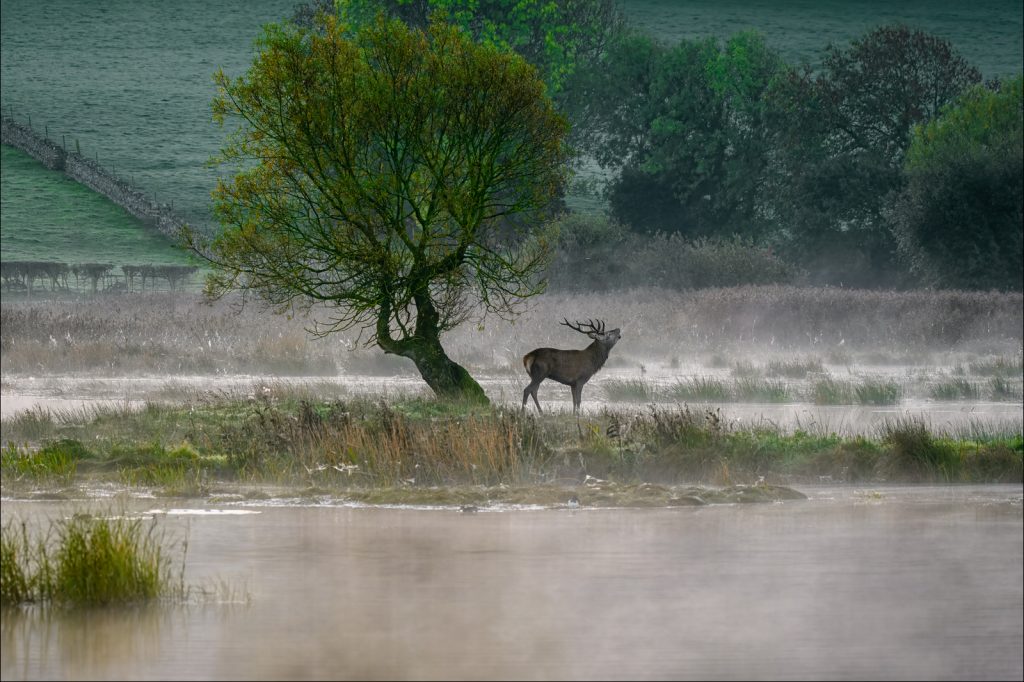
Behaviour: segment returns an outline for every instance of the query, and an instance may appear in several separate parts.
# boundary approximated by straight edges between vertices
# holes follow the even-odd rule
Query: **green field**
[[[53,261],[69,263],[102,262],[116,265],[135,264],[191,264],[189,256],[166,237],[143,223],[109,200],[57,171],[49,170],[20,150],[3,145],[0,160],[0,208],[3,224],[0,234],[0,261]]]

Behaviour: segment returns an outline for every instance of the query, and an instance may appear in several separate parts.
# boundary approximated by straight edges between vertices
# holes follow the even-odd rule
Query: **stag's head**
[[[617,328],[609,331],[605,331],[605,323],[600,320],[589,320],[585,323],[578,322],[574,325],[565,318],[562,324],[578,332],[585,334],[590,338],[598,342],[609,351],[617,342],[621,338],[620,329]]]

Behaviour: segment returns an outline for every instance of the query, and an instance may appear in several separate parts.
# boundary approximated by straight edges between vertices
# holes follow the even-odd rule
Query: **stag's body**
[[[531,395],[539,412],[541,410],[537,396],[538,387],[545,378],[570,386],[572,392],[574,412],[578,412],[581,404],[582,390],[587,381],[601,368],[607,359],[611,349],[620,338],[620,329],[604,332],[604,323],[598,321],[596,325],[590,320],[586,330],[580,322],[574,326],[565,320],[563,324],[592,338],[593,342],[584,350],[565,350],[550,348],[538,348],[523,357],[524,366],[531,379],[531,383],[523,391],[523,406],[524,410]]]

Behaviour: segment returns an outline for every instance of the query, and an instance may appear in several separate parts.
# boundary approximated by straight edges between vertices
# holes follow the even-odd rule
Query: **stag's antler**
[[[589,336],[601,334],[605,333],[605,323],[600,320],[595,321],[589,318],[586,325],[578,321],[575,326],[565,318],[562,324],[578,332],[586,334]]]

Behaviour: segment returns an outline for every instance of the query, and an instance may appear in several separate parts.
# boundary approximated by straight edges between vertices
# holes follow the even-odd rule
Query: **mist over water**
[[[4,613],[2,671],[4,679],[174,678],[339,679],[1004,679],[1022,676],[1022,488],[1013,486],[808,489],[810,500],[766,505],[713,505],[705,508],[634,510],[567,509],[480,511],[360,508],[333,501],[276,500],[214,504],[214,508],[257,511],[246,515],[184,515],[191,503],[172,500],[134,500],[127,511],[146,512],[189,543],[186,582],[220,580],[246,590],[250,602],[89,613]],[[34,520],[69,513],[60,504],[4,501],[4,518]]]

